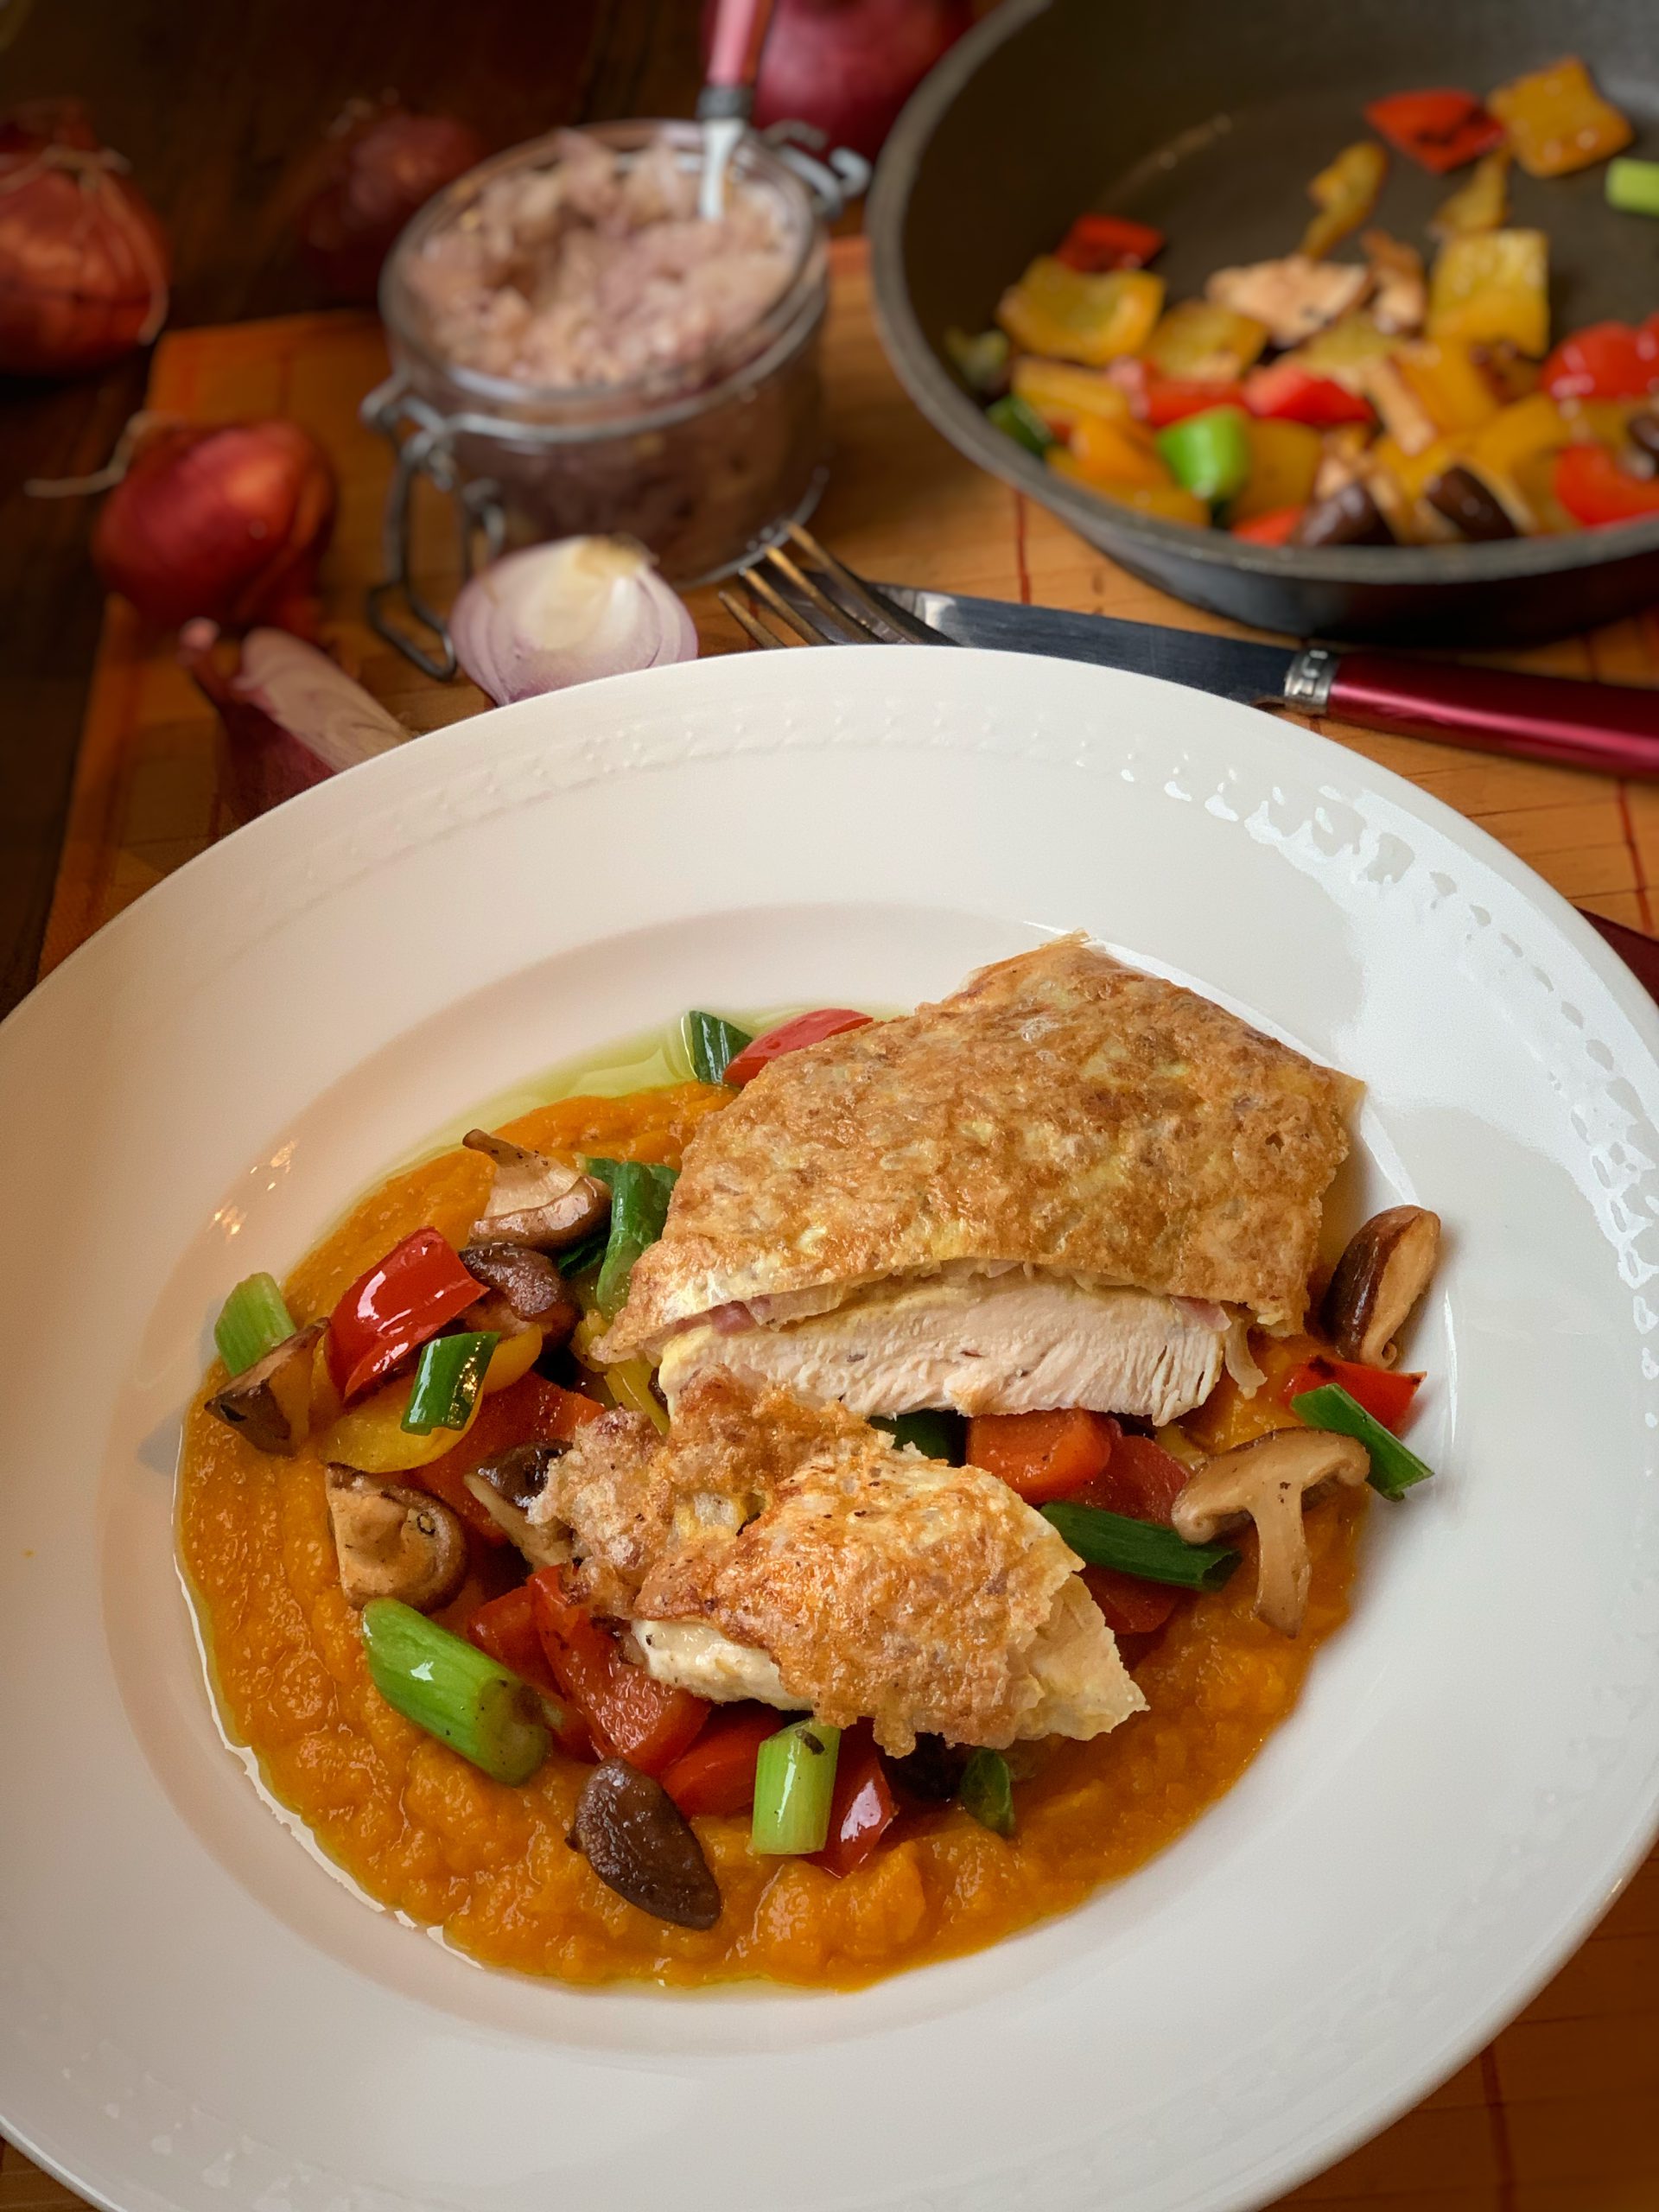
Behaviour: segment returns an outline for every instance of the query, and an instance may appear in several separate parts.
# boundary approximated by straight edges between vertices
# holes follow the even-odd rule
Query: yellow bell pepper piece
[[[1173,480],[1159,484],[1140,484],[1099,479],[1086,472],[1067,449],[1056,446],[1047,456],[1048,465],[1060,474],[1082,484],[1093,492],[1135,511],[1199,527],[1208,526],[1211,518],[1207,505]]]
[[[1454,433],[1476,429],[1497,413],[1502,402],[1465,340],[1427,340],[1401,348],[1395,358],[1399,372],[1439,433]]]
[[[541,1354],[544,1338],[543,1331],[529,1325],[499,1338],[481,1380],[481,1392],[486,1395],[510,1387],[530,1371]]]
[[[1259,358],[1270,335],[1266,326],[1255,319],[1208,302],[1196,299],[1180,302],[1164,315],[1143,347],[1144,357],[1166,376],[1173,379],[1214,383],[1235,380]]]
[[[1474,342],[1510,340],[1522,353],[1538,358],[1548,348],[1548,238],[1544,232],[1529,229],[1506,229],[1486,232],[1460,234],[1445,241],[1437,253],[1431,275],[1427,336],[1439,340],[1461,340]]]
[[[1414,453],[1407,453],[1395,439],[1385,436],[1378,440],[1371,450],[1371,461],[1393,477],[1408,502],[1416,503],[1436,477],[1464,457],[1467,441],[1441,435],[1428,446]]]
[[[1323,452],[1323,442],[1318,430],[1307,425],[1287,421],[1251,419],[1247,432],[1251,451],[1251,468],[1243,487],[1229,504],[1226,518],[1231,526],[1284,508],[1302,505],[1309,501]]]
[[[1541,534],[1567,534],[1584,527],[1558,500],[1554,491],[1555,451],[1533,453],[1517,464],[1509,479],[1498,480],[1500,487],[1511,490],[1511,500],[1518,493],[1518,502],[1533,531]]]
[[[1475,164],[1466,181],[1441,204],[1431,219],[1429,228],[1433,234],[1443,237],[1498,229],[1503,226],[1508,213],[1508,178],[1512,156],[1509,147],[1502,145],[1483,157]]]
[[[1367,362],[1391,354],[1400,344],[1398,336],[1382,332],[1369,314],[1358,310],[1342,318],[1285,356],[1313,373],[1329,376],[1358,388],[1361,379],[1350,374]]]
[[[1137,425],[1085,417],[1076,425],[1069,448],[1058,446],[1049,450],[1048,461],[1065,474],[1075,474],[1090,482],[1154,486],[1167,486],[1173,480],[1164,462]],[[1062,467],[1062,456],[1074,467]]]
[[[1140,351],[1158,319],[1164,296],[1164,280],[1144,270],[1087,274],[1073,270],[1055,257],[1044,256],[1033,260],[1018,283],[1002,294],[996,319],[1022,352],[1096,366]]]
[[[1307,226],[1299,251],[1316,260],[1366,222],[1375,207],[1387,170],[1388,158],[1382,146],[1367,139],[1349,146],[1309,182],[1308,194],[1320,211]]]
[[[605,1380],[618,1407],[645,1415],[661,1433],[666,1435],[670,1427],[669,1414],[652,1389],[652,1366],[645,1359],[636,1358],[611,1365],[605,1370]]]
[[[1582,59],[1569,57],[1548,67],[1515,79],[1491,92],[1486,105],[1505,124],[1516,159],[1529,175],[1545,179],[1576,171],[1607,158],[1630,143],[1635,135],[1630,123],[1598,92]]]
[[[1469,460],[1475,467],[1501,478],[1512,478],[1518,468],[1538,455],[1554,453],[1571,439],[1572,431],[1558,404],[1548,393],[1537,391],[1503,408],[1469,441]]]
[[[1014,395],[1033,408],[1060,438],[1069,438],[1077,423],[1086,417],[1123,423],[1131,419],[1130,400],[1125,390],[1105,373],[1066,362],[1022,355],[1014,362],[1010,384]]]
[[[428,1465],[448,1451],[472,1426],[485,1396],[508,1387],[525,1376],[539,1357],[544,1344],[543,1332],[531,1325],[499,1338],[483,1376],[480,1394],[462,1429],[438,1427],[423,1435],[404,1430],[401,1426],[413,1382],[413,1376],[397,1380],[336,1415],[317,1446],[324,1457],[370,1474],[389,1474]]]

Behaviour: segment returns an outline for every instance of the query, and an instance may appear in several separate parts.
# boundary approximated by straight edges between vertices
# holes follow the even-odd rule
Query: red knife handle
[[[1322,663],[1302,671],[1302,685],[1287,682],[1286,696],[1293,705],[1319,700],[1314,710],[1368,727],[1516,756],[1537,758],[1625,777],[1659,778],[1659,690],[1548,677],[1479,666],[1354,651],[1336,653],[1316,647],[1298,657],[1299,664]]]

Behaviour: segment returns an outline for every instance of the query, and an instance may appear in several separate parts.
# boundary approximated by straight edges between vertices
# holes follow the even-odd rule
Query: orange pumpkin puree
[[[254,1751],[268,1784],[365,1890],[486,1963],[586,1983],[630,1976],[686,1986],[753,1976],[840,1987],[980,1947],[1077,1903],[1161,1850],[1230,1787],[1294,1704],[1317,1649],[1344,1618],[1366,1494],[1346,1491],[1308,1514],[1313,1592],[1303,1634],[1287,1641],[1250,1618],[1255,1565],[1249,1557],[1224,1590],[1186,1605],[1135,1671],[1151,1709],[1092,1743],[1053,1745],[1017,1789],[1018,1834],[1006,1841],[954,1806],[907,1818],[895,1841],[843,1881],[803,1860],[753,1858],[747,1815],[695,1823],[726,1902],[718,1924],[705,1934],[664,1925],[613,1895],[565,1840],[586,1769],[555,1752],[525,1787],[500,1786],[388,1708],[368,1681],[357,1615],[341,1596],[324,1497],[322,1462],[313,1451],[284,1461],[259,1454],[198,1402],[188,1421],[180,1477],[180,1537],[228,1729]],[[486,1164],[459,1148],[392,1178],[296,1269],[285,1287],[296,1319],[326,1314],[348,1284],[405,1234],[429,1223],[461,1243],[486,1192]],[[691,1084],[619,1099],[570,1099],[510,1122],[504,1133],[532,1147],[675,1163],[697,1122],[730,1094]],[[1287,1420],[1262,1396],[1207,1408],[1205,1447],[1214,1450]],[[201,1399],[223,1383],[215,1368]]]

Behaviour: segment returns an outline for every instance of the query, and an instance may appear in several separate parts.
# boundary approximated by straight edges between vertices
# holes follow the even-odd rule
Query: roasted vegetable
[[[1441,340],[1461,340],[1473,343],[1509,340],[1521,352],[1537,358],[1548,347],[1548,241],[1545,232],[1527,228],[1454,235],[1441,245],[1432,270],[1427,332],[1431,338]]]
[[[1190,300],[1179,302],[1162,316],[1141,348],[1145,359],[1166,378],[1198,382],[1237,379],[1257,359],[1268,341],[1267,326],[1252,317],[1210,302]]]
[[[1350,145],[1310,181],[1307,193],[1320,211],[1309,223],[1301,242],[1300,252],[1316,260],[1368,221],[1377,200],[1387,170],[1387,156],[1382,147],[1369,140]]]
[[[1160,277],[1133,270],[1096,275],[1077,272],[1053,257],[1040,257],[1031,264],[1018,283],[1004,293],[997,310],[997,320],[1021,351],[1095,365],[1141,351],[1158,317],[1165,289]]]
[[[1571,56],[1553,66],[1512,80],[1490,94],[1489,105],[1507,128],[1509,140],[1522,167],[1535,177],[1554,177],[1583,168],[1620,151],[1635,136],[1630,122],[1599,94],[1582,60]]]

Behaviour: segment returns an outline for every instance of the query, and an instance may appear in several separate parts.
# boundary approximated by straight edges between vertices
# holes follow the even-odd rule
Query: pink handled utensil
[[[717,219],[723,211],[725,178],[730,160],[747,126],[753,104],[754,86],[775,0],[720,0],[715,10],[707,77],[697,104],[697,119],[703,124],[704,156],[699,193],[699,214],[707,219]]]

